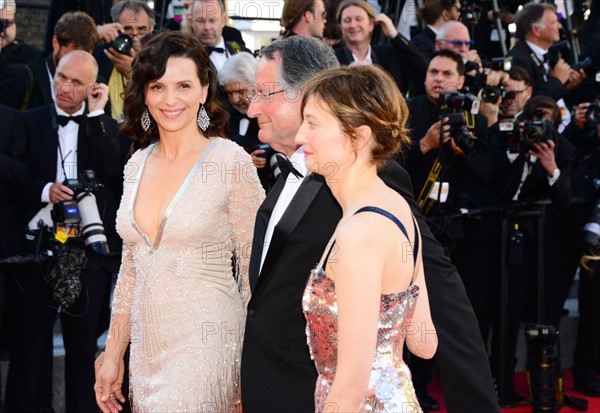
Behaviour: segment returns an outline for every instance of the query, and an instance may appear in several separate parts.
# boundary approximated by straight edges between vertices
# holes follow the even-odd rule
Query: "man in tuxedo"
[[[98,40],[98,36],[95,23],[90,16],[82,12],[68,12],[59,19],[54,30],[54,36],[52,40],[53,52],[47,56],[35,60],[28,64],[17,64],[6,66],[0,78],[0,103],[22,111],[50,104],[55,100],[54,91],[51,84],[51,80],[55,74],[55,69],[62,57],[73,50],[84,50],[92,53]]]
[[[307,346],[305,332],[306,323],[301,306],[302,295],[311,270],[319,260],[341,216],[341,210],[321,176],[313,174],[307,176],[302,147],[295,144],[294,139],[302,121],[300,109],[303,85],[320,71],[338,66],[336,57],[328,46],[312,37],[294,36],[264,48],[255,76],[255,92],[250,101],[249,116],[257,118],[260,126],[259,139],[288,156],[296,171],[289,166],[287,178],[278,180],[257,213],[249,274],[253,294],[249,303],[241,365],[242,404],[245,412],[314,412],[314,391],[317,374]],[[381,177],[408,200],[418,221],[423,242],[423,254],[428,292],[431,298],[431,311],[439,338],[438,355],[443,389],[450,412],[499,412],[485,350],[477,328],[477,323],[458,274],[432,236],[412,196],[412,190],[408,174],[396,163],[391,161]]]
[[[230,42],[226,42],[223,37],[223,31],[227,20],[227,16],[224,4],[222,0],[194,0],[192,7],[192,30],[196,37],[203,43],[216,70],[218,72],[229,57],[242,51],[251,52],[247,48],[235,41]]]
[[[22,118],[28,140],[27,158],[30,163],[32,179],[21,200],[18,217],[26,230],[24,247],[31,252],[36,249],[34,239],[41,236],[52,237],[52,233],[45,226],[53,228],[51,213],[55,203],[73,200],[74,191],[63,184],[65,179],[77,179],[82,172],[89,169],[94,170],[99,181],[107,184],[109,179],[121,176],[122,168],[116,123],[103,113],[108,97],[108,86],[94,83],[97,75],[97,64],[90,52],[74,51],[64,56],[59,62],[54,79],[56,102],[24,113]],[[59,306],[53,298],[53,290],[47,283],[48,263],[22,265],[14,279],[19,287],[14,291],[16,304],[15,314],[18,318],[6,389],[6,412],[52,412],[52,391],[53,327]],[[89,412],[97,410],[93,389],[94,379],[93,367],[101,312],[108,297],[113,275],[104,270],[101,257],[90,258],[81,275],[82,290],[76,301],[60,311],[66,353],[65,364],[66,407],[69,412]],[[111,185],[106,186],[96,193],[98,210],[105,223],[110,213],[117,214],[108,205],[119,197],[111,192]],[[119,244],[116,232],[108,233],[109,244]]]
[[[425,0],[424,6],[421,10],[421,18],[427,25],[420,33],[411,39],[411,44],[415,46],[423,55],[428,61],[430,57],[435,50],[435,43],[438,30],[447,22],[451,20],[459,20],[460,2],[456,0]]]

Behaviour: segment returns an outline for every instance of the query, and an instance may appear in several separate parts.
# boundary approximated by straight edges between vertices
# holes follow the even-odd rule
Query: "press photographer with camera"
[[[15,20],[16,12],[16,0],[2,0],[0,3],[0,74],[6,65],[20,63],[25,64],[30,62],[41,56],[41,52],[35,47],[21,41],[16,38],[17,34],[17,25]]]
[[[478,206],[487,202],[486,181],[492,176],[493,167],[487,152],[487,123],[484,116],[475,114],[478,102],[475,97],[458,93],[464,82],[464,64],[460,55],[452,50],[441,50],[434,52],[428,66],[425,83],[426,94],[408,100],[410,115],[408,126],[412,132],[413,143],[406,157],[397,159],[404,164],[412,179],[414,195],[425,215],[432,231],[448,253],[457,238],[449,224],[451,216],[464,206]],[[433,363],[411,356],[410,366],[417,396],[422,406],[435,406],[436,402],[426,393],[426,384],[432,377]],[[460,268],[461,277],[465,277]]]
[[[491,364],[494,376],[499,380],[501,371],[505,371],[505,383],[499,383],[501,400],[521,402],[523,398],[515,392],[513,382],[515,362],[515,354],[519,324],[522,319],[531,323],[550,325],[557,329],[562,313],[562,303],[555,298],[564,292],[561,288],[563,276],[559,270],[559,262],[562,252],[559,247],[560,235],[557,227],[564,212],[571,202],[571,168],[575,155],[574,147],[558,133],[557,128],[560,123],[560,110],[552,98],[545,96],[535,96],[527,100],[521,113],[517,112],[529,94],[526,77],[519,70],[511,72],[512,79],[507,87],[515,87],[522,92],[502,105],[507,112],[519,117],[503,119],[492,128],[490,136],[490,146],[497,168],[492,186],[498,195],[496,202],[507,206],[506,235],[506,258],[502,265],[506,270],[507,306],[494,305],[498,310],[494,316]],[[544,290],[538,285],[538,255],[542,250]],[[506,316],[506,336],[501,336],[500,311]],[[543,313],[539,315],[538,298],[541,293],[545,306]],[[539,407],[540,395],[534,392],[532,402]],[[533,372],[533,387],[539,385]],[[507,347],[501,351],[503,338]],[[500,304],[500,294],[494,298]],[[540,227],[545,237],[540,238]],[[532,354],[537,355],[537,351],[532,349]],[[557,370],[548,374],[561,373]]]
[[[143,39],[154,31],[155,23],[154,11],[148,6],[147,2],[140,0],[121,0],[113,5],[111,9],[111,16],[114,22],[118,22],[123,28],[123,32],[111,43],[100,43],[93,53],[98,62],[100,78],[107,81],[110,86],[110,111],[112,118],[120,124],[124,121],[123,112],[123,100],[122,96],[127,82],[130,77],[133,58],[141,49]]]
[[[114,228],[109,234],[110,224],[105,230],[102,219],[114,221],[116,209],[109,206],[118,202],[119,194],[112,193],[108,180],[120,178],[123,168],[116,123],[103,112],[108,99],[108,86],[96,83],[97,65],[92,55],[83,51],[74,51],[63,56],[58,65],[54,79],[56,102],[21,114],[28,140],[27,157],[31,167],[32,181],[19,203],[19,221],[27,231],[24,235],[26,251],[43,255],[52,250],[52,258],[47,262],[26,264],[19,267],[15,277],[16,330],[7,383],[6,411],[52,411],[52,366],[53,328],[57,313],[60,313],[66,353],[65,364],[66,405],[68,411],[97,411],[93,392],[96,339],[100,329],[101,315],[108,302],[113,272],[104,267],[108,246],[118,246],[120,242]],[[94,250],[96,255],[86,255],[85,250]],[[108,185],[97,190],[98,181]],[[81,217],[77,225],[77,214]]]

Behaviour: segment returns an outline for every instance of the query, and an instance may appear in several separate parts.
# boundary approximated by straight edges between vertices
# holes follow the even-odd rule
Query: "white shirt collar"
[[[85,108],[85,101],[82,105],[80,109],[75,112],[71,114],[68,114],[59,108],[55,101],[54,104],[56,109],[57,115],[66,116],[74,116],[83,115]]]
[[[544,58],[545,54],[549,51],[546,49],[544,49],[537,45],[531,42],[527,41],[526,40],[527,45],[528,45],[539,60],[540,62],[544,62]]]
[[[370,64],[372,64],[372,52],[371,45],[369,45],[369,48],[364,60],[366,62]],[[359,61],[358,57],[353,53],[352,52],[352,56],[354,60],[355,61]]]
[[[306,165],[306,160],[303,146],[301,146],[289,157],[290,161],[296,170],[301,173],[305,177],[309,173],[308,169]],[[289,174],[287,181],[291,180],[304,179],[302,178],[298,178],[291,174]]]

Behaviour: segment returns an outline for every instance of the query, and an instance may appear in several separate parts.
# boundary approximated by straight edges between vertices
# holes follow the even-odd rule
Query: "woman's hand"
[[[95,362],[95,373],[96,381],[94,388],[97,403],[100,409],[104,413],[119,413],[123,408],[120,403],[125,403],[126,400],[121,391],[123,382],[124,370],[124,365],[123,360],[114,360],[105,357],[104,351],[98,357]]]

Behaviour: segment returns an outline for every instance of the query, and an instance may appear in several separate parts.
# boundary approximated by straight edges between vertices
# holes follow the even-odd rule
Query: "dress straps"
[[[395,216],[389,212],[378,207],[372,206],[363,207],[356,211],[354,215],[364,212],[372,212],[377,213],[386,217],[395,223],[408,240],[410,241],[408,234],[405,227],[399,219]],[[413,215],[413,222],[415,238],[413,245],[413,253],[414,265],[416,266],[419,248],[419,241],[417,224],[415,219]],[[326,255],[322,265],[322,270],[324,270],[328,261],[330,255],[334,248],[336,240],[334,240],[331,245]],[[411,285],[413,284],[414,278],[416,274],[416,269],[411,280]]]

